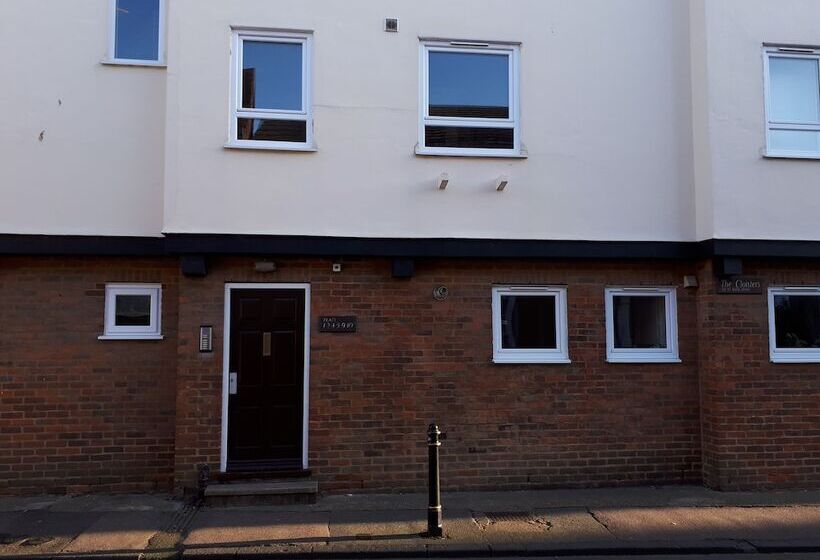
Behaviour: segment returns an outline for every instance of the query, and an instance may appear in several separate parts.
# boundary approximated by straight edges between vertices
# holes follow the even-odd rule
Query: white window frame
[[[231,84],[230,99],[231,106],[230,135],[226,147],[291,151],[315,151],[313,128],[312,87],[312,34],[308,32],[268,31],[254,29],[232,28]],[[244,41],[301,44],[303,49],[302,64],[302,110],[251,109],[242,107],[242,85],[243,47]],[[249,140],[241,140],[237,138],[238,129],[237,122],[239,118],[257,119],[305,121],[306,125],[306,142],[292,142]]]
[[[571,363],[568,352],[567,293],[567,289],[563,287],[533,286],[493,286],[492,291],[493,362],[498,363],[535,364],[567,364]],[[556,337],[557,349],[505,349],[502,345],[503,340],[502,331],[501,300],[505,296],[554,296],[556,301]]]
[[[159,340],[163,338],[161,331],[161,310],[162,284],[127,284],[111,283],[105,285],[105,301],[104,334],[98,337],[101,340]],[[116,311],[116,298],[120,295],[151,296],[151,320],[149,326],[119,326],[115,325]]]
[[[521,145],[519,88],[520,72],[519,67],[520,45],[515,43],[482,43],[471,41],[422,40],[420,46],[419,81],[420,85],[419,100],[419,137],[416,154],[423,155],[498,157],[523,157]],[[450,117],[429,116],[429,52],[448,52],[505,55],[509,57],[509,93],[510,113],[508,119]],[[425,147],[425,130],[426,126],[476,127],[513,129],[514,139],[513,149],[460,148],[444,147]]]
[[[818,65],[818,69],[820,73],[820,49],[813,48],[785,47],[777,47],[767,46],[763,48],[765,113],[766,125],[766,146],[765,153],[766,157],[809,159],[820,159],[820,151],[775,150],[771,148],[771,132],[776,131],[820,131],[820,121],[815,122],[803,121],[772,121],[770,62],[771,58],[786,58],[815,60]]]
[[[777,348],[775,312],[774,300],[776,296],[811,296],[820,297],[820,286],[781,286],[779,287],[769,287],[768,294],[769,334],[770,360],[774,363],[820,363],[820,348]]]
[[[678,326],[676,292],[675,287],[614,287],[605,289],[606,338],[607,342],[607,361],[611,363],[680,363],[678,341]],[[614,301],[615,296],[640,297],[665,297],[666,348],[615,348]]]
[[[116,30],[117,0],[109,0],[109,41],[107,58],[102,62],[109,64],[131,66],[145,66],[166,67],[166,0],[159,0],[159,15],[157,60],[145,60],[121,58],[116,58]]]

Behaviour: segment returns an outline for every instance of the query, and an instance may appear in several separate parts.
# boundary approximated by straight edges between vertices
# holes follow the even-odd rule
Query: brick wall
[[[820,364],[773,364],[769,358],[767,295],[718,295],[711,263],[705,263],[700,270],[701,285],[699,291],[700,343],[700,371],[702,391],[704,478],[708,485],[724,490],[780,488],[820,488]],[[743,273],[764,279],[764,285],[820,285],[820,270],[813,262],[759,261],[745,259]]]
[[[199,462],[219,466],[224,282],[311,282],[312,321],[310,387],[310,465],[324,491],[417,491],[425,488],[425,425],[433,418],[450,434],[443,449],[443,483],[447,489],[474,489],[696,482],[701,478],[695,292],[678,289],[681,364],[607,364],[605,360],[604,287],[608,285],[680,285],[684,274],[694,274],[693,265],[644,262],[626,263],[463,261],[418,261],[415,279],[392,280],[389,259],[345,259],[343,273],[331,274],[331,260],[280,259],[275,274],[255,274],[252,259],[224,258],[211,260],[207,278],[182,278],[179,327],[176,473],[178,486],[193,486]],[[567,284],[571,365],[492,365],[491,288],[494,283]],[[316,333],[318,315],[357,314],[360,332],[350,335]],[[195,339],[201,324],[215,325],[215,353],[198,354]],[[451,291],[447,301],[435,301],[431,292],[441,284]]]
[[[417,275],[408,281],[391,279],[389,259],[345,259],[342,274],[331,274],[331,259],[278,259],[276,273],[254,273],[253,258],[212,258],[206,278],[181,278],[176,259],[50,258],[0,258],[0,488],[0,494],[99,491],[146,491],[195,486],[198,463],[218,469],[220,454],[224,282],[311,282],[310,466],[324,491],[419,491],[425,487],[425,427],[434,418],[449,434],[442,451],[444,486],[452,490],[700,482],[723,489],[820,488],[820,377],[817,365],[770,364],[766,296],[717,296],[711,263],[633,262],[417,261]],[[491,286],[505,284],[567,285],[571,365],[492,365]],[[608,364],[605,360],[604,287],[611,285],[677,285],[681,364]],[[97,341],[103,327],[105,282],[163,282],[163,342]],[[774,284],[820,284],[820,268],[810,262],[745,261],[746,272]],[[357,314],[358,334],[317,333],[318,315]],[[200,355],[197,345],[199,325],[215,326],[214,353]],[[686,274],[698,274],[701,288],[690,291],[679,286]],[[442,284],[451,290],[447,301],[435,301],[431,292]]]
[[[168,490],[171,486],[174,439],[174,412],[178,262],[171,260],[91,258],[1,258],[0,263],[0,430],[0,494],[72,493],[90,491],[111,492]],[[103,329],[104,287],[105,282],[163,282],[163,341],[97,341]]]

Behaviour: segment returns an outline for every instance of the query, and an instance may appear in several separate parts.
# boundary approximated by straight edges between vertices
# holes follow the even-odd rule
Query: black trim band
[[[731,240],[715,239],[700,242],[536,240],[462,239],[443,238],[433,239],[373,238],[197,234],[169,234],[160,238],[140,237],[30,235],[0,235],[0,255],[109,256],[252,255],[279,256],[341,256],[427,258],[571,259],[661,259],[684,260],[719,257],[820,258],[820,241]]]
[[[350,238],[336,237],[215,235],[171,234],[166,236],[168,252],[175,254],[244,254],[334,256],[464,258],[577,258],[585,259],[604,258],[659,258],[682,259],[695,257],[696,244],[681,242],[626,242],[457,239]]]
[[[755,240],[712,239],[708,241],[700,242],[709,256],[730,257],[764,257],[787,258],[820,258],[820,241],[803,241]]]
[[[42,255],[65,256],[97,255],[102,256],[159,256],[168,254],[165,248],[166,238],[159,237],[78,236],[42,235],[5,235],[0,235],[0,255]]]

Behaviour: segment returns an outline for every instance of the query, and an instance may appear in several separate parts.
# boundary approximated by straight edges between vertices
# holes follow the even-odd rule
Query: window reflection
[[[818,63],[816,59],[806,58],[794,58],[772,57],[769,61],[771,96],[771,113],[770,120],[784,122],[817,122],[820,118],[820,79]]]
[[[775,295],[774,300],[776,343],[778,348],[820,348],[820,296],[791,296]]]
[[[243,140],[275,141],[276,142],[306,142],[306,121],[300,120],[247,119],[241,118],[237,120],[238,125],[237,127],[238,139]]]
[[[243,41],[242,97],[242,107],[250,109],[257,108],[262,109],[302,111],[302,45],[298,43],[283,43],[260,41]]]
[[[151,322],[151,296],[147,295],[117,295],[115,299],[115,326],[150,326]]]
[[[613,296],[614,343],[616,349],[636,349],[667,348],[666,317],[666,300],[664,296]]]
[[[443,117],[482,118],[510,119],[509,80],[509,70],[510,56],[500,54],[460,53],[431,51],[429,55],[429,115]]]
[[[500,301],[501,305],[501,315],[502,349],[557,349],[556,318],[556,296],[502,296]]]
[[[115,59],[154,61],[159,60],[159,40],[160,0],[117,0],[116,5],[115,30],[115,51],[114,55]]]

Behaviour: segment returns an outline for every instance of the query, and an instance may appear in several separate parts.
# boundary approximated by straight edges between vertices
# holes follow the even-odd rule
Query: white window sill
[[[121,59],[103,59],[100,64],[111,66],[125,66],[144,67],[163,68],[167,68],[165,61],[145,61]]]
[[[795,364],[805,364],[820,363],[820,355],[808,355],[804,356],[771,356],[770,361],[772,363]]]
[[[571,360],[564,358],[528,357],[497,356],[493,358],[493,363],[498,364],[572,364]]]
[[[678,358],[658,357],[649,357],[627,356],[620,356],[616,357],[608,357],[606,361],[609,363],[627,363],[636,364],[640,363],[651,364],[660,364],[664,363],[671,364],[678,364],[682,363],[682,360]]]
[[[165,336],[156,334],[148,334],[144,335],[138,334],[123,334],[119,335],[102,335],[98,336],[98,340],[108,341],[111,340],[163,340]]]
[[[229,142],[222,146],[226,149],[247,150],[276,151],[281,152],[301,152],[310,153],[317,152],[318,148],[315,146],[297,145],[292,147],[279,145],[271,145],[264,143],[255,144],[253,143],[248,143]]]
[[[417,145],[415,149],[415,155],[425,157],[429,156],[436,157],[459,157],[482,158],[519,159],[528,159],[528,154],[524,151],[517,153],[513,152],[473,149],[462,149],[446,148],[442,149],[430,148],[423,148]]]
[[[792,159],[815,160],[820,160],[820,153],[815,154],[807,153],[799,153],[777,152],[770,152],[765,150],[761,152],[762,157],[769,159]]]

